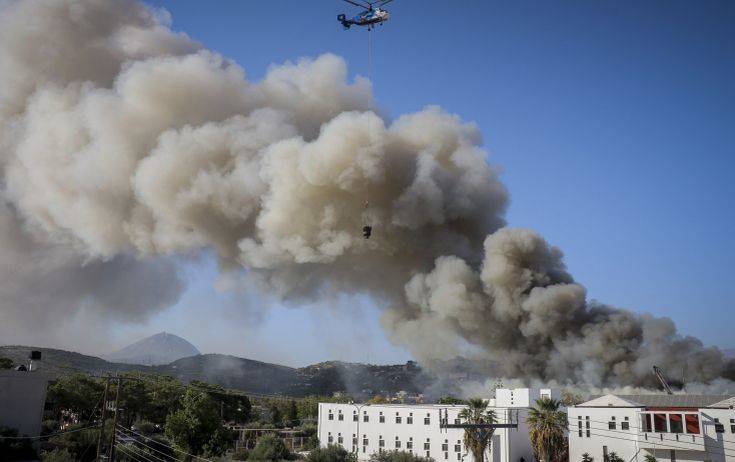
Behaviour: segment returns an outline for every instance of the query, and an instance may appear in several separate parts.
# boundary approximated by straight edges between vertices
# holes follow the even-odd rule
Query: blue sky
[[[380,106],[391,118],[435,103],[480,126],[491,164],[498,166],[511,193],[509,225],[534,228],[565,252],[567,265],[576,279],[588,288],[590,298],[618,306],[673,318],[683,333],[694,335],[711,345],[734,347],[735,289],[735,1],[470,1],[396,0],[387,7],[394,17],[374,34],[373,65],[374,90]],[[182,334],[203,349],[296,365],[329,359],[381,362],[407,360],[407,353],[388,344],[377,323],[378,312],[366,299],[344,299],[324,309],[284,307],[247,295],[217,294],[212,287],[216,279],[216,263],[206,261],[186,267],[191,286],[177,306],[153,318],[148,325],[122,327],[115,336],[121,341],[162,330]],[[352,74],[368,74],[368,36],[364,30],[343,31],[335,15],[357,10],[338,0],[298,1],[156,1],[148,3],[166,8],[173,16],[173,26],[242,65],[252,80],[261,78],[270,64],[331,51],[347,59]],[[202,309],[217,314],[203,325]]]

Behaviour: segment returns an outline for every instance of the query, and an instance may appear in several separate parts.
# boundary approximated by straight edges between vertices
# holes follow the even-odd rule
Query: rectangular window
[[[653,418],[654,422],[654,428],[655,432],[664,433],[662,432],[667,432],[666,418],[666,414],[660,414],[656,413]]]
[[[643,426],[644,432],[651,432],[653,431],[651,414],[643,414]]]
[[[669,424],[670,432],[673,433],[679,434],[684,432],[682,414],[669,414]]]
[[[396,449],[400,449],[401,447],[401,442],[398,440],[396,440],[395,443],[395,447]]]
[[[383,437],[380,437],[379,442],[379,447],[381,448],[385,446],[385,441],[381,438]]]
[[[367,438],[363,437],[363,446],[368,446],[369,444],[369,440]]]
[[[448,452],[444,452],[444,459],[447,460],[448,460]]]
[[[447,443],[443,443],[442,446],[442,451],[447,452],[448,450],[448,445]]]
[[[358,438],[354,437],[352,439],[352,443],[353,447],[356,447],[358,444]]]
[[[334,420],[334,415],[330,412],[328,415],[328,420]]]
[[[366,453],[366,446],[363,446],[362,451],[364,453]]]
[[[730,419],[730,423],[731,433],[735,434],[735,419]]]
[[[611,430],[615,430],[616,428],[616,422],[614,421],[609,421],[608,424],[608,429]]]
[[[330,434],[328,436],[328,443],[333,443],[333,437],[330,432]]]
[[[462,460],[462,456],[461,453],[457,453],[457,460],[461,460],[460,461]]]
[[[396,424],[401,424],[402,420],[403,419],[399,416],[396,416]]]
[[[621,429],[624,430],[629,430],[629,421],[625,421],[621,423]]]
[[[676,462],[676,457],[675,450],[670,450],[670,462]]]
[[[426,451],[426,458],[430,458],[430,452],[428,451]]]
[[[363,422],[369,422],[369,417],[366,411],[363,416]]]
[[[579,421],[578,422],[578,436],[581,438],[583,435],[583,431],[582,424],[581,420]]]
[[[385,417],[382,413],[382,411],[379,416],[379,423],[385,423]]]
[[[353,422],[357,422],[359,419],[359,417],[356,411],[353,415]]]
[[[414,417],[411,416],[407,417],[407,424],[413,424],[413,418]]]
[[[603,446],[603,458],[604,462],[609,462],[608,448],[607,446]]]
[[[454,424],[457,425],[461,424],[461,420],[459,418],[455,418],[457,419],[454,419]]]
[[[461,444],[455,444],[454,447],[454,451],[457,452],[461,452]]]
[[[586,431],[586,437],[589,438],[590,438],[591,434],[590,435],[590,431],[588,428]]]
[[[338,444],[343,444],[343,438],[342,436],[338,436]]]
[[[428,442],[424,443],[424,450],[428,451],[429,449],[430,451],[430,444],[431,443]]]
[[[409,449],[413,449],[413,443],[412,441],[408,441],[406,445],[406,448]]]
[[[344,419],[344,417],[342,413],[339,413],[338,415],[338,419],[339,421],[343,421]]]
[[[425,418],[424,419],[424,424],[426,425],[430,425],[430,419],[431,418],[427,417]]]

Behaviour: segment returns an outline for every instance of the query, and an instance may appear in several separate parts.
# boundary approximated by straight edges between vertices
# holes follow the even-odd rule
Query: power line
[[[22,436],[12,437],[0,436],[0,440],[1,439],[25,440],[26,439],[31,440],[49,438],[55,436],[60,435],[82,431],[97,427],[97,425],[93,425],[91,426],[69,430],[53,433],[45,435],[35,436]]]
[[[178,460],[176,458],[157,449],[142,442],[138,439],[125,433],[124,432],[124,427],[123,427],[119,425],[117,427],[117,431],[120,431],[124,436],[132,438],[139,444],[140,444],[148,448],[161,454],[174,460]],[[171,447],[161,442],[157,442],[157,443],[163,445],[161,446]],[[154,441],[156,440],[152,440],[150,441]]]
[[[138,458],[139,455],[124,445],[118,444],[116,448],[122,452],[122,453],[131,458],[137,462],[155,462],[141,455],[140,454],[140,458]]]
[[[152,450],[156,451],[164,455],[170,459],[162,459],[153,454],[146,454],[146,456],[152,457],[161,462],[169,462],[172,460],[176,461],[177,459],[172,456],[164,454],[164,453],[142,443],[138,440],[131,436],[127,435],[119,430],[118,429],[119,436],[131,438],[133,439],[135,443],[140,444],[145,447]],[[140,450],[145,453],[141,448],[135,448]],[[124,444],[119,442],[118,445]]]
[[[173,450],[188,456],[196,458],[206,462],[213,462],[212,460],[206,459],[202,457],[191,454],[179,449],[172,446],[157,442],[157,443],[169,448]],[[129,428],[123,427],[119,424],[117,428],[121,428],[129,432],[139,436],[147,440],[152,441],[156,441]]]

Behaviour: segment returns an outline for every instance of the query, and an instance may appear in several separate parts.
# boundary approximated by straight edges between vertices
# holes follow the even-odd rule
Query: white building
[[[610,453],[614,452],[625,462],[643,462],[648,454],[655,456],[659,462],[735,462],[735,396],[689,395],[617,395],[609,394],[569,408],[568,412],[569,424],[570,462],[580,462],[586,452],[597,462],[608,462]]]
[[[321,445],[337,444],[352,452],[356,452],[360,460],[368,459],[374,452],[396,450],[406,451],[424,457],[430,457],[437,461],[451,461],[474,462],[472,456],[462,442],[465,430],[458,428],[440,428],[440,420],[446,417],[448,424],[460,424],[459,414],[465,406],[459,405],[421,404],[417,405],[389,404],[372,405],[368,404],[351,404],[319,403],[318,434]],[[529,406],[534,406],[535,400],[543,396],[557,398],[550,389],[497,389],[495,399],[489,401],[489,409],[495,411],[497,423],[518,423],[518,428],[496,429],[485,460],[493,462],[533,462],[533,457],[525,421]]]
[[[7,370],[0,370],[0,426],[17,429],[20,435],[36,436],[40,434],[47,387],[49,376],[39,372],[34,372]]]

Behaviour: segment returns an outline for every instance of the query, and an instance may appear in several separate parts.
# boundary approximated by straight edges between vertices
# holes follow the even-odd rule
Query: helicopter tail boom
[[[347,20],[345,15],[343,14],[341,14],[337,16],[337,20],[342,24],[345,30],[349,29],[351,25],[351,23]]]

